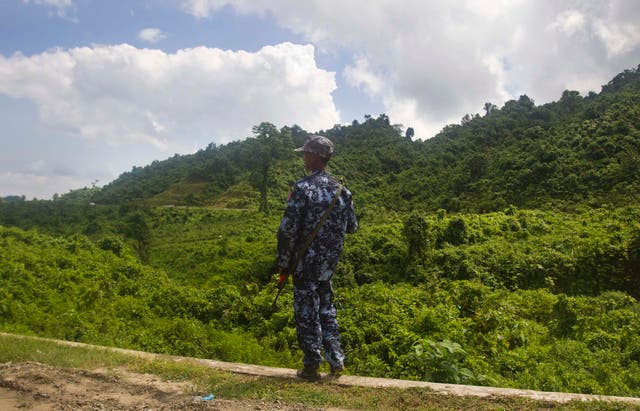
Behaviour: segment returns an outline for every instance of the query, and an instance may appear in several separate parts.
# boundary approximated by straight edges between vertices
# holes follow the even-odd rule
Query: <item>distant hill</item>
[[[332,138],[336,145],[336,154],[330,165],[333,173],[344,178],[361,206],[377,206],[399,210],[414,209],[483,212],[501,210],[511,204],[518,207],[571,209],[582,206],[622,205],[637,200],[640,189],[640,66],[617,75],[597,93],[581,96],[577,91],[565,90],[558,101],[538,106],[526,94],[499,107],[487,102],[484,114],[465,115],[460,124],[446,126],[438,135],[425,141],[412,141],[384,113],[376,118],[366,116],[365,121],[316,132]],[[297,126],[278,129],[266,122],[254,128],[254,137],[220,146],[212,144],[194,154],[180,155],[142,167],[135,167],[95,193],[91,199],[97,203],[108,204],[136,201],[154,205],[204,205],[234,208],[263,206],[280,207],[286,196],[290,182],[303,175],[302,164],[291,151],[302,143],[309,133]]]

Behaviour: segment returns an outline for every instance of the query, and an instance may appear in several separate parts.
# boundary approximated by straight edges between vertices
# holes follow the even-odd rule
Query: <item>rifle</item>
[[[313,241],[319,231],[320,228],[328,217],[341,193],[343,188],[343,184],[340,184],[335,196],[327,209],[326,209],[318,223],[311,234],[304,243],[297,251],[294,256],[293,263],[287,269],[285,274],[280,274],[278,285],[278,291],[272,304],[271,309],[275,308],[278,299],[287,281],[290,274],[295,271],[299,263]]]
[[[284,287],[289,276],[288,272],[287,274],[281,274],[280,277],[278,284],[278,291],[274,300],[271,307],[272,311],[275,307],[278,299]]]

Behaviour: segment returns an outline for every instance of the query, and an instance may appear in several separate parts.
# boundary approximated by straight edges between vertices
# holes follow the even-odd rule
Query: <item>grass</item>
[[[640,410],[640,406],[625,403],[572,401],[564,404],[513,397],[493,397],[485,398],[445,395],[423,388],[412,389],[347,387],[332,383],[309,383],[289,378],[257,377],[238,374],[212,369],[199,364],[169,359],[152,359],[83,346],[79,347],[60,345],[53,341],[5,335],[0,335],[0,363],[34,361],[56,367],[88,370],[105,367],[126,367],[129,371],[155,374],[167,380],[189,382],[193,389],[203,393],[214,393],[216,398],[300,404],[317,408],[338,407],[343,409],[380,410],[567,410],[591,410],[602,411],[625,410]]]

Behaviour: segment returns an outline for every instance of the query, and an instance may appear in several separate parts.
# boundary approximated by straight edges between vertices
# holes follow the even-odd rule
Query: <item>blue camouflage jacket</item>
[[[325,171],[317,171],[296,182],[294,186],[285,210],[278,232],[278,266],[283,267],[289,267],[294,261],[296,252],[310,236],[323,215],[324,211],[328,208],[339,188],[339,183]],[[303,279],[325,281],[331,278],[336,268],[344,243],[345,233],[352,233],[356,231],[358,226],[350,191],[343,187],[340,197],[336,202],[333,209],[294,271],[291,273],[295,279]]]

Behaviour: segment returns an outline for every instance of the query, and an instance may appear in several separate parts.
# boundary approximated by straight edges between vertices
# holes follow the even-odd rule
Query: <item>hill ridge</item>
[[[314,132],[331,138],[337,148],[328,169],[336,176],[343,177],[360,205],[378,206],[399,211],[444,209],[450,212],[488,212],[502,210],[511,205],[521,208],[572,209],[581,206],[624,205],[637,200],[640,189],[640,121],[640,67],[619,74],[598,93],[592,92],[583,97],[576,91],[565,90],[558,101],[539,105],[526,95],[506,102],[503,107],[490,106],[484,116],[466,114],[459,124],[449,124],[433,137],[424,139],[401,133],[402,128],[383,113],[377,118],[365,115],[365,120]],[[291,182],[303,176],[302,163],[292,150],[302,144],[309,133],[297,126],[278,129],[272,123],[264,122],[254,128],[254,136],[220,146],[213,144],[192,154],[179,155],[141,167],[134,167],[100,189],[86,193],[95,204],[120,204],[132,202],[154,206],[171,205],[277,209],[287,197]],[[68,200],[81,193],[61,196]]]

